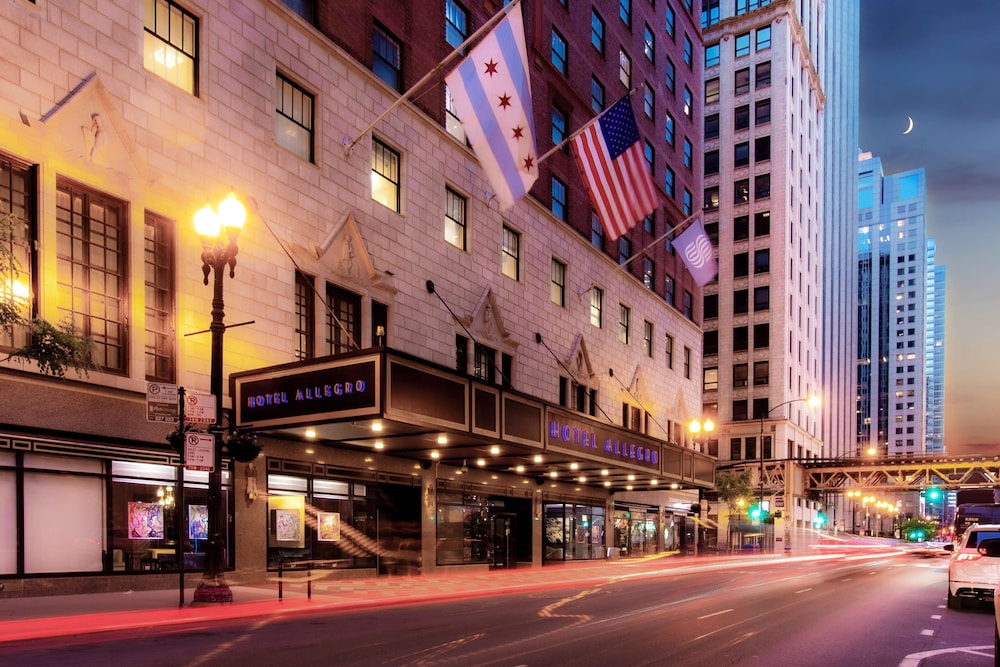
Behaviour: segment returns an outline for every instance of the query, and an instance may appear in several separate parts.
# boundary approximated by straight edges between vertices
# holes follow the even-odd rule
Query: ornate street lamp
[[[217,214],[208,204],[194,215],[195,228],[201,239],[203,247],[201,256],[204,284],[208,286],[210,272],[215,274],[210,327],[211,339],[211,389],[216,405],[215,423],[211,428],[214,438],[214,464],[209,476],[209,485],[207,503],[208,537],[204,574],[193,595],[193,603],[222,603],[233,602],[232,592],[225,578],[225,553],[228,530],[227,512],[222,503],[222,453],[223,335],[225,331],[224,316],[223,285],[224,272],[227,267],[230,279],[234,277],[238,248],[236,242],[247,216],[245,208],[232,192],[220,203]]]

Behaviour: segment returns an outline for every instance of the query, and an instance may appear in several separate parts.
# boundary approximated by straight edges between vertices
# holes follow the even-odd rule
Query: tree
[[[748,469],[738,472],[727,472],[719,473],[716,477],[716,488],[719,499],[727,504],[730,513],[735,513],[739,511],[739,500],[751,497],[753,493],[751,482],[751,473]]]
[[[31,317],[29,305],[30,300],[16,293],[14,286],[21,273],[21,268],[15,249],[19,243],[24,243],[26,223],[11,213],[0,211],[0,333],[8,335],[18,329],[23,329],[27,335],[27,342],[22,346],[11,351],[4,360],[13,359],[22,363],[34,361],[41,373],[60,378],[65,377],[66,371],[71,369],[84,376],[93,365],[92,356],[93,345],[90,339],[76,334],[70,323],[55,325],[39,317]]]
[[[900,536],[909,541],[914,541],[918,542],[932,539],[938,535],[939,525],[936,521],[920,518],[911,518],[905,520],[900,526]]]

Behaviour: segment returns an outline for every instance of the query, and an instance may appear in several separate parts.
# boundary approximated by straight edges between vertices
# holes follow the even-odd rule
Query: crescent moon
[[[909,134],[913,129],[914,125],[914,121],[913,121],[912,117],[908,116],[908,125],[907,129],[901,134],[905,135]]]

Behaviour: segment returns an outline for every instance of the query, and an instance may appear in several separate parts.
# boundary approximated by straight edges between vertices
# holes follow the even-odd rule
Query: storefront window
[[[483,495],[439,492],[437,500],[438,507],[437,544],[437,565],[484,563],[489,562],[492,551],[490,540],[491,519],[488,498]]]
[[[545,505],[544,512],[545,518],[544,531],[544,560],[554,560],[601,559],[605,557],[604,537],[605,525],[603,507],[597,507],[553,503]]]
[[[0,574],[15,574],[17,563],[17,529],[16,512],[17,508],[16,477],[13,467],[15,463],[15,455],[11,452],[0,452]]]

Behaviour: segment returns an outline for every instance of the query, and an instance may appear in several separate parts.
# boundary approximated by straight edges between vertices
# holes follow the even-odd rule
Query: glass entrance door
[[[491,539],[492,551],[491,569],[498,569],[503,568],[510,569],[517,567],[516,553],[515,522],[516,516],[512,514],[493,514],[492,519]]]

